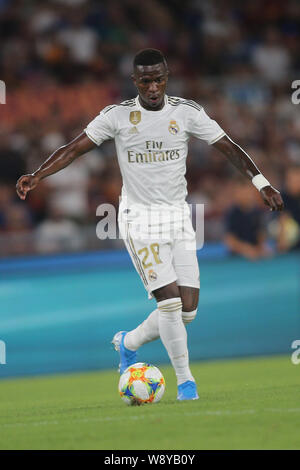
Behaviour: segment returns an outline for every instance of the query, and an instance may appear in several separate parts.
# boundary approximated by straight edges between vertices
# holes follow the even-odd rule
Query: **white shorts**
[[[132,221],[129,217],[122,217],[119,212],[119,226],[120,232],[133,263],[149,295],[149,299],[153,297],[152,292],[157,289],[176,281],[177,285],[198,288],[200,287],[200,279],[198,262],[196,252],[196,241],[195,232],[192,226],[190,216],[185,216],[181,222],[178,221],[170,224],[164,224],[162,223],[150,226],[144,223],[137,228],[136,220]]]

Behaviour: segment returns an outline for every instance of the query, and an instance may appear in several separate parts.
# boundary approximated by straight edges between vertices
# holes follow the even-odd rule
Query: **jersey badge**
[[[179,131],[179,127],[175,120],[171,120],[169,125],[168,129],[171,134],[176,135]]]
[[[137,125],[141,120],[141,111],[131,111],[129,117],[130,122],[134,125]]]

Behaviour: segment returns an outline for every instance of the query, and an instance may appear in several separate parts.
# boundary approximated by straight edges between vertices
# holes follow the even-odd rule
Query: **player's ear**
[[[135,78],[134,72],[131,76],[131,78],[135,86],[137,87],[136,80],[136,76]]]
[[[169,71],[168,66],[166,62],[164,62],[165,71],[164,71],[167,78],[168,80],[169,75]]]

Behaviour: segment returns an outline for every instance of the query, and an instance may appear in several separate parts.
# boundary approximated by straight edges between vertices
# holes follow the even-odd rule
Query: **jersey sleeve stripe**
[[[122,106],[127,106],[131,107],[135,106],[135,100],[129,100],[121,103],[117,104],[110,105],[102,109],[100,113],[106,114],[107,113],[111,110],[115,108],[115,107]]]
[[[203,107],[194,101],[192,100],[185,100],[185,104],[188,104],[193,106],[200,111],[204,108]]]
[[[134,106],[135,104],[135,99],[130,99],[132,100],[126,100],[120,103],[121,106]]]
[[[211,145],[215,143],[223,137],[227,135],[225,134],[227,133],[223,132],[221,134],[208,144]]]
[[[90,140],[98,146],[99,146],[99,144],[92,136],[87,129],[84,129],[85,134],[87,135]]]
[[[178,98],[168,97],[168,102],[171,106],[186,105],[192,107],[197,110],[200,111],[204,108],[203,107],[195,102],[191,100],[187,100]]]
[[[117,106],[115,103],[114,105],[110,105],[105,108],[101,111],[104,115],[105,114]]]

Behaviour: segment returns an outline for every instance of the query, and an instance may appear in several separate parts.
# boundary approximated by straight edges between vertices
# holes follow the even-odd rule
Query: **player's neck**
[[[165,95],[164,95],[161,103],[156,107],[152,107],[148,105],[142,99],[139,94],[138,98],[139,104],[145,109],[149,111],[158,111],[162,110],[165,105]]]

